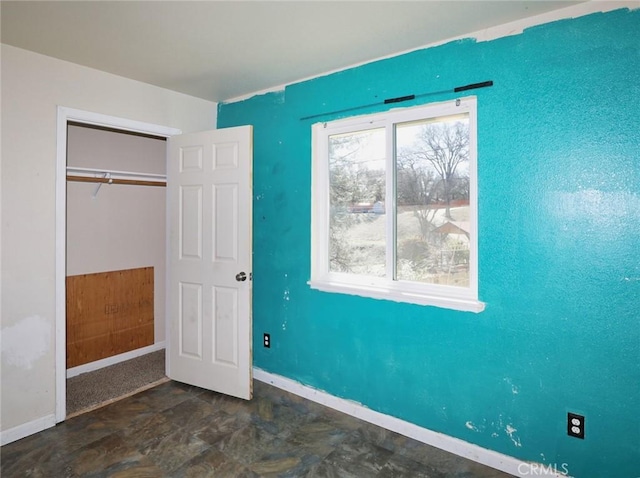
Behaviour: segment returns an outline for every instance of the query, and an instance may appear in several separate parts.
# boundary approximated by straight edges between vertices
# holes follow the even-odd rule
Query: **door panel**
[[[231,365],[236,366],[238,353],[237,342],[236,335],[237,337],[238,309],[238,291],[232,288],[215,287],[213,292],[214,302],[214,308],[218,318],[214,335],[215,342],[214,347],[216,354],[213,361],[221,364],[225,363]]]
[[[169,241],[168,318],[170,325],[167,360],[167,373],[172,379],[249,400],[252,392],[251,333],[251,258],[252,190],[251,185],[252,127],[246,126],[171,137],[169,141],[168,185]]]
[[[179,315],[178,319],[179,323],[180,356],[185,357],[189,357],[200,360],[202,359],[202,344],[203,340],[202,335],[202,285],[179,282],[179,289],[180,293],[179,302]]]
[[[202,259],[202,186],[180,186],[180,193],[179,227],[180,255],[181,258]]]

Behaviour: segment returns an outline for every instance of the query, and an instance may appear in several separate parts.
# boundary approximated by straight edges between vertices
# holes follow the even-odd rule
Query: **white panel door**
[[[176,136],[169,138],[167,194],[168,210],[169,257],[167,302],[169,330],[167,348],[167,374],[171,379],[249,400],[252,395],[251,313],[252,227],[252,126],[244,126]]]

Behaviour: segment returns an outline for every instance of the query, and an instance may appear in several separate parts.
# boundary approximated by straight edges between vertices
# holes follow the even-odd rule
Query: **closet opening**
[[[66,418],[73,416],[166,380],[164,351],[165,345],[166,209],[166,137],[114,128],[109,126],[66,121],[66,172],[65,325]]]

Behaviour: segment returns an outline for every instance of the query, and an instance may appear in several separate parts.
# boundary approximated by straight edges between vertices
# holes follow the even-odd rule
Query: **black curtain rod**
[[[470,84],[453,88],[452,90],[443,90],[415,95],[410,95],[386,99],[382,103],[378,102],[344,109],[307,116],[300,118],[301,121],[316,118],[323,116],[336,114],[354,111],[382,104],[389,104],[398,103],[424,97],[444,94],[449,93],[456,93],[481,88],[493,86],[493,80],[477,83]]]

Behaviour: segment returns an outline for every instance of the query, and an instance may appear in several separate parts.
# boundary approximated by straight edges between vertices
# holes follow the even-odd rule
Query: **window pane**
[[[359,132],[329,136],[330,224],[329,237],[330,271],[382,277],[386,276],[385,263],[386,238],[385,219],[385,128],[379,128]]]
[[[397,250],[396,279],[464,287],[469,286],[469,131],[469,120],[466,114],[396,125],[396,163],[397,225],[396,244]]]

